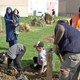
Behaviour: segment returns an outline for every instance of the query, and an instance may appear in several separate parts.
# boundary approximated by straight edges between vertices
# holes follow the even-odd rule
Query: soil
[[[46,77],[46,73],[42,74],[39,73],[39,71],[36,71],[32,69],[28,66],[24,68],[24,75],[27,77],[23,80],[47,80]],[[12,70],[12,74],[11,75],[7,75],[6,72],[6,65],[2,64],[4,65],[0,65],[0,80],[17,80],[15,76],[17,75],[17,73],[16,69],[14,69]],[[55,75],[59,73],[54,73],[53,75],[53,79],[51,80],[58,80],[58,78],[54,78],[59,76]]]

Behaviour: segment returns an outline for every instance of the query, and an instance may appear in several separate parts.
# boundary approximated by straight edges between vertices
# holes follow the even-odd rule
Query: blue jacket
[[[6,31],[6,41],[8,42],[13,40],[17,40],[17,35],[13,32],[15,32],[15,26],[14,28],[12,21],[11,23],[12,18],[12,14],[10,14],[6,13],[4,19],[5,19]]]

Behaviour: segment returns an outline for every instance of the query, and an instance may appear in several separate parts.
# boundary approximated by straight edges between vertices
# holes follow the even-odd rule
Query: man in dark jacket
[[[59,47],[60,54],[62,55],[63,60],[62,64],[61,69],[60,79],[58,80],[72,80],[72,78],[77,69],[77,68],[80,64],[79,65],[80,61],[80,32],[76,29],[67,24],[65,21],[61,20],[60,19],[57,23],[55,30],[55,37],[54,42],[55,46]],[[80,78],[80,77],[78,78],[79,80]]]

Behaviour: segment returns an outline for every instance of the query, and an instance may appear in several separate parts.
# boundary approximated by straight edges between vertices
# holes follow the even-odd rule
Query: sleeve
[[[5,14],[4,18],[6,23],[10,23],[12,19],[11,20],[7,14]]]
[[[58,27],[56,31],[54,42],[54,44],[58,44],[59,42],[62,38],[64,34],[65,30],[64,26],[62,25],[57,25]]]

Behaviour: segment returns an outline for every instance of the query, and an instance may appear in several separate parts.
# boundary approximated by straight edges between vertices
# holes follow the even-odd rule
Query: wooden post
[[[52,55],[53,54],[49,53],[47,55],[47,80],[52,80]]]

